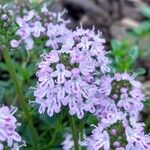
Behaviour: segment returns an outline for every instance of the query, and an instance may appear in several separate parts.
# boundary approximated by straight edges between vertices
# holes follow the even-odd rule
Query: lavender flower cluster
[[[7,142],[7,146],[12,150],[19,150],[21,147],[26,146],[24,141],[22,140],[20,136],[16,131],[16,129],[19,124],[14,116],[13,116],[16,111],[16,108],[9,109],[7,106],[2,106],[0,109],[0,150],[3,150],[4,149],[4,145],[2,145],[6,142]]]
[[[58,113],[61,109],[61,105],[69,105],[69,113],[72,115],[76,114],[81,119],[84,115],[84,111],[88,111],[92,113],[95,111],[94,102],[94,96],[98,88],[94,84],[94,75],[97,75],[96,69],[103,73],[110,71],[109,66],[108,68],[109,61],[105,55],[103,48],[103,44],[104,40],[99,38],[99,34],[95,35],[94,30],[85,30],[81,27],[76,29],[76,31],[62,30],[66,32],[59,35],[59,39],[56,44],[57,46],[51,50],[48,54],[44,54],[42,57],[42,61],[38,64],[39,69],[37,73],[38,81],[37,88],[34,93],[36,97],[36,102],[41,105],[40,112],[45,112],[47,107],[47,112],[49,116],[53,116],[54,112]],[[95,47],[97,47],[97,51],[94,51]]]
[[[35,12],[35,10],[25,11],[23,17],[18,16],[16,19],[16,23],[18,24],[19,28],[16,33],[17,36],[19,36],[19,40],[13,39],[11,42],[11,47],[13,48],[17,48],[19,45],[24,44],[27,51],[33,49],[34,45],[34,40],[43,37],[50,37],[46,44],[47,46],[50,45],[56,46],[55,43],[55,36],[60,36],[58,35],[62,33],[58,33],[61,32],[60,29],[62,30],[65,29],[65,24],[69,23],[67,22],[69,21],[65,21],[61,18],[65,11],[61,13],[56,14],[56,13],[49,12],[47,8],[44,6],[41,10],[41,12],[39,13]],[[52,32],[52,29],[56,29],[54,30]],[[62,23],[59,26],[58,24]],[[56,23],[57,21],[57,24]]]
[[[121,73],[116,73],[113,78],[108,75],[103,76],[97,84],[99,86],[98,90],[99,104],[97,105],[95,114],[99,120],[98,126],[93,130],[92,135],[85,140],[85,144],[89,150],[96,150],[100,149],[109,150],[109,149],[116,150],[150,150],[150,135],[144,133],[144,123],[139,122],[139,113],[143,107],[144,96],[141,90],[141,83],[135,80],[135,75],[130,76],[129,74],[125,73],[119,74]]]
[[[42,59],[38,66],[37,76],[38,80],[36,89],[34,93],[36,99],[36,103],[40,104],[39,112],[43,114],[46,110],[49,116],[53,116],[54,113],[59,113],[62,105],[64,106],[69,105],[69,113],[72,115],[76,114],[81,119],[84,115],[84,111],[88,111],[92,113],[95,111],[95,107],[94,96],[97,90],[97,86],[93,84],[95,76],[99,73],[104,74],[110,71],[110,69],[108,66],[110,62],[106,55],[103,44],[105,41],[101,36],[101,32],[95,33],[94,28],[91,30],[85,30],[81,27],[79,27],[74,31],[67,29],[68,20],[63,20],[62,17],[65,11],[62,13],[57,13],[59,14],[49,12],[46,7],[43,7],[39,16],[35,11],[32,10],[28,12],[22,17],[17,17],[16,21],[20,27],[16,33],[16,34],[20,36],[20,41],[15,40],[15,39],[11,41],[11,47],[15,48],[19,46],[19,44],[26,43],[26,50],[32,49],[34,43],[33,39],[38,38],[44,37],[48,40],[44,43],[51,51],[42,55]]]
[[[58,14],[49,12],[47,8],[43,6],[40,15],[32,10],[26,13],[24,17],[18,17],[17,22],[20,27],[16,34],[20,36],[20,40],[12,40],[10,45],[14,48],[17,47],[22,43],[26,43],[26,50],[32,49],[35,38],[45,37],[46,41],[45,46],[49,48],[49,53],[44,53],[41,57],[41,61],[38,65],[38,70],[36,74],[38,80],[36,88],[34,92],[35,101],[39,106],[39,113],[46,113],[51,117],[56,113],[61,111],[62,106],[68,106],[70,115],[76,115],[81,120],[84,116],[85,112],[89,112],[96,116],[99,121],[99,123],[92,132],[91,136],[86,138],[81,145],[86,146],[88,150],[145,150],[150,150],[150,135],[144,133],[144,123],[139,123],[139,113],[143,108],[144,95],[141,90],[141,83],[135,80],[135,75],[130,76],[128,73],[115,73],[115,76],[109,75],[112,69],[109,67],[110,61],[104,47],[105,39],[103,39],[99,31],[96,33],[94,29],[90,30],[85,30],[82,26],[78,27],[74,31],[67,28],[69,21],[62,18],[63,13],[58,13]],[[69,135],[63,143],[64,150],[69,150],[74,144]],[[71,141],[71,144],[66,144]]]
[[[0,26],[3,30],[4,29],[7,27],[9,27],[9,26],[12,22],[12,11],[7,8],[7,5],[3,6],[0,5]]]

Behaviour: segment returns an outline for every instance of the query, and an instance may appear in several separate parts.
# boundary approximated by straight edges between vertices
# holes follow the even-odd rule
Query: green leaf
[[[144,15],[142,16],[149,17],[150,17],[150,7],[146,6],[144,6],[140,8],[140,12]]]
[[[121,45],[121,42],[117,40],[113,39],[112,41],[111,39],[111,45],[113,50],[120,49]]]
[[[6,64],[2,62],[0,62],[0,70],[7,71],[8,69]]]
[[[129,57],[131,58],[132,62],[132,63],[138,58],[138,54],[139,52],[137,47],[133,47],[129,52]],[[128,60],[127,59],[127,61],[128,61]]]
[[[143,68],[137,68],[139,69],[135,69],[134,72],[139,76],[143,75],[144,73],[145,75],[146,70]]]
[[[1,87],[0,88],[0,103],[1,103],[4,97],[4,93],[5,89]]]
[[[97,118],[96,117],[91,115],[92,114],[89,114],[86,120],[86,124],[90,125],[93,124],[97,124]]]
[[[149,97],[145,100],[144,104],[146,108],[150,109],[150,97]]]

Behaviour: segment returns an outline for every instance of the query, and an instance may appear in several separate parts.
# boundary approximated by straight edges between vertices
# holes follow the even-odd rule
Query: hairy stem
[[[33,147],[34,150],[38,150],[37,141],[37,134],[35,129],[33,125],[32,118],[30,115],[28,108],[28,106],[23,95],[19,81],[17,78],[17,76],[12,62],[9,52],[10,51],[6,48],[4,48],[0,47],[0,51],[1,49],[6,63],[7,64],[9,73],[14,85],[14,86],[18,100],[19,103],[24,113],[25,119],[27,123],[30,130],[32,143]]]
[[[73,116],[70,116],[69,114],[69,119],[70,125],[72,132],[72,134],[74,142],[74,146],[75,150],[79,150],[78,139],[78,133],[76,128],[75,123]]]

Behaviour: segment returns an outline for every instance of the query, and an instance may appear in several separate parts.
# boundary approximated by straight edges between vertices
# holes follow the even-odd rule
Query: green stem
[[[78,134],[75,124],[74,118],[73,117],[69,115],[69,119],[70,125],[72,132],[72,134],[74,142],[74,146],[75,150],[79,150],[78,139]]]
[[[58,133],[62,128],[62,111],[60,114],[60,117],[58,117],[57,123],[55,127],[54,132],[52,136],[52,140],[44,147],[43,146],[43,150],[45,150],[50,149],[50,148],[53,144],[57,138]]]
[[[19,79],[18,81],[17,76],[12,62],[9,52],[10,51],[6,48],[4,48],[0,47],[1,51],[2,49],[3,54],[6,64],[7,64],[11,79],[12,79],[14,85],[15,91],[16,89],[16,94],[18,98],[18,101],[24,113],[25,117],[25,119],[29,127],[30,131],[32,137],[31,137],[33,148],[35,150],[37,150],[37,133],[33,125],[32,118],[30,115],[28,108],[28,106],[23,95],[20,84],[19,83]]]
[[[83,136],[84,124],[85,123],[81,121],[80,124],[80,137],[82,141],[84,137]]]
[[[150,127],[150,117],[149,115],[145,122],[146,125],[145,126],[146,133],[149,129]]]

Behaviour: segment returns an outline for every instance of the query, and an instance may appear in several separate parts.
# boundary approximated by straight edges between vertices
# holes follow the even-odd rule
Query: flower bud
[[[120,147],[120,142],[119,141],[115,141],[113,144],[114,147],[116,148]]]
[[[111,129],[111,133],[114,137],[115,135],[116,137],[117,133],[116,129]]]
[[[10,44],[12,48],[17,48],[19,45],[19,41],[18,41],[14,39],[12,40],[11,40]]]
[[[126,93],[127,92],[127,88],[123,87],[120,89],[121,94],[122,93]]]
[[[3,14],[1,17],[1,18],[3,21],[8,19],[8,18],[7,14]]]

